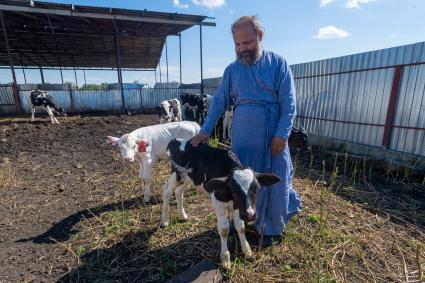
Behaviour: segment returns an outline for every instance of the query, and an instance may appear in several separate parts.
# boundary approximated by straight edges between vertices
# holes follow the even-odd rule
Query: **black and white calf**
[[[171,158],[173,171],[164,190],[164,199],[162,215],[162,225],[167,226],[169,221],[168,214],[168,205],[172,193],[174,189],[181,194],[189,184],[193,184],[207,192],[209,195],[215,210],[217,218],[217,226],[221,241],[221,259],[222,263],[225,268],[230,268],[230,254],[227,245],[227,240],[229,229],[229,222],[226,216],[227,211],[232,212],[234,223],[239,236],[243,253],[248,257],[252,257],[252,252],[245,236],[245,226],[244,221],[253,221],[255,218],[255,207],[257,191],[263,186],[268,186],[279,182],[280,178],[276,175],[263,173],[256,173],[251,169],[243,166],[235,155],[230,151],[215,148],[203,143],[198,145],[198,147],[193,147],[190,141],[175,139],[168,144],[167,149]]]
[[[290,146],[302,151],[311,151],[311,146],[309,137],[307,131],[303,128],[302,127],[298,128],[292,127],[290,136],[289,137],[288,143]]]
[[[213,96],[212,95],[204,94],[205,95],[201,95],[205,98],[206,108],[208,110],[212,102],[213,98]]]
[[[171,100],[166,100],[162,101],[160,106],[158,107],[157,108],[158,113],[157,113],[160,118],[160,123],[177,122],[183,121],[182,120],[182,113],[180,101],[177,99],[169,99]]]
[[[180,97],[182,108],[183,120],[188,120],[197,122],[201,125],[204,121],[207,109],[207,97],[199,94],[182,93]]]
[[[49,96],[46,91],[38,90],[34,90],[30,92],[31,108],[31,121],[34,121],[35,117],[35,107],[45,107],[48,114],[51,120],[51,123],[54,124],[56,123],[59,124],[59,121],[55,118],[53,113],[55,113],[62,116],[66,116],[66,114],[63,107],[61,107],[54,101],[53,97]]]

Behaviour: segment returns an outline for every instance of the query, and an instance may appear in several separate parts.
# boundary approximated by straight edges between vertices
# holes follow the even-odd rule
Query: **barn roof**
[[[121,68],[148,69],[155,69],[158,65],[165,42],[167,36],[175,35],[195,25],[210,26],[215,26],[215,23],[204,21],[208,18],[204,16],[173,13],[153,12],[145,10],[135,10],[62,4],[25,0],[0,0],[0,9],[6,29],[10,52],[13,65],[29,67],[34,66],[42,67],[111,68],[117,68],[117,57],[120,57]],[[0,37],[0,65],[5,66],[9,65],[6,43],[6,36],[3,36],[3,29],[1,24],[2,33]]]

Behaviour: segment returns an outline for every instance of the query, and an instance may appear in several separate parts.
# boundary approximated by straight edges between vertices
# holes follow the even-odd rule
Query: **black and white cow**
[[[62,116],[67,116],[65,112],[63,107],[61,107],[54,101],[53,97],[49,96],[46,91],[40,90],[34,90],[30,92],[31,108],[31,122],[34,121],[35,117],[35,107],[45,107],[48,114],[51,120],[51,123],[54,124],[56,123],[59,124],[59,121],[55,118],[53,113],[55,113]]]
[[[181,122],[182,120],[182,113],[180,101],[177,99],[169,99],[171,100],[166,100],[162,101],[160,106],[156,108],[158,112],[159,113],[157,113],[160,118],[160,123],[177,122]]]
[[[182,93],[180,97],[181,102],[182,106],[183,120],[194,121],[202,125],[204,121],[207,109],[207,99],[205,96],[198,94]]]
[[[309,137],[306,130],[302,127],[298,128],[292,127],[290,136],[289,137],[288,143],[290,146],[302,151],[311,151],[311,146]]]
[[[213,98],[213,96],[211,95],[205,94],[201,95],[205,98],[206,108],[208,110],[212,102]]]
[[[175,139],[168,144],[167,149],[171,158],[173,171],[164,190],[164,199],[162,215],[162,226],[167,226],[169,221],[168,214],[168,205],[172,193],[174,189],[178,192],[184,191],[187,186],[191,184],[195,185],[201,190],[206,191],[209,195],[215,210],[217,218],[217,226],[221,241],[221,253],[220,253],[222,265],[226,268],[230,268],[230,254],[227,245],[227,240],[229,229],[229,222],[226,216],[227,210],[232,213],[235,226],[239,236],[243,253],[248,257],[252,257],[252,252],[245,236],[245,226],[244,221],[253,221],[256,217],[255,207],[257,191],[263,186],[269,186],[278,182],[280,178],[274,174],[260,173],[256,173],[252,169],[244,167],[236,156],[230,151],[214,148],[204,143],[199,144],[198,147],[193,147],[190,141]]]

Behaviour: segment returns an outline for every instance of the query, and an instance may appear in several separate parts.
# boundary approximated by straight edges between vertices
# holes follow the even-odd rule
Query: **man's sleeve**
[[[230,71],[228,66],[224,73],[219,87],[215,94],[208,110],[207,116],[204,123],[201,128],[201,133],[211,134],[212,131],[217,121],[223,114],[225,110],[229,107],[230,103]]]
[[[293,124],[296,114],[296,110],[295,85],[292,73],[290,68],[286,61],[287,60],[282,59],[281,65],[279,69],[278,80],[278,100],[280,111],[280,116],[278,126],[276,131],[275,136],[288,140]]]

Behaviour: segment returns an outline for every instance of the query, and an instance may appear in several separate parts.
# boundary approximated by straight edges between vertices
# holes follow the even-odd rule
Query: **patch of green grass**
[[[102,235],[105,237],[112,235],[110,234],[114,235],[117,234],[118,230],[119,230],[119,226],[115,224],[110,224],[106,226],[102,229]]]
[[[252,264],[249,260],[244,257],[239,257],[235,258],[235,259],[232,264],[233,265],[236,267],[238,267],[242,269],[247,268]]]
[[[164,229],[168,232],[174,232],[178,234],[183,233],[189,230],[193,225],[192,220],[191,222],[190,218],[186,221],[176,218],[172,218],[170,221],[170,225],[169,225]]]
[[[188,187],[185,191],[184,196],[187,199],[198,195],[197,189],[193,186]]]
[[[217,138],[210,138],[208,144],[209,142],[209,145],[213,147],[218,148],[219,139]]]
[[[292,270],[292,269],[291,265],[287,264],[283,264],[282,266],[281,264],[281,271],[285,273],[287,272],[291,272]]]
[[[324,272],[326,273],[322,273],[322,278],[320,278],[319,282],[326,283],[335,283],[337,282],[332,273],[328,272]]]
[[[107,219],[106,224],[102,229],[102,236],[107,237],[111,235],[115,235],[121,231],[127,230],[131,222],[131,216],[129,211],[123,210],[116,210],[108,212],[105,215]]]
[[[307,220],[311,223],[315,224],[320,222],[320,217],[318,215],[314,214],[310,214],[309,216],[308,214]]]
[[[86,253],[87,250],[86,247],[82,246],[78,246],[75,252],[75,254],[79,257],[85,253]]]
[[[215,212],[211,212],[211,213],[207,215],[207,217],[208,223],[212,221],[216,221],[216,216]]]

